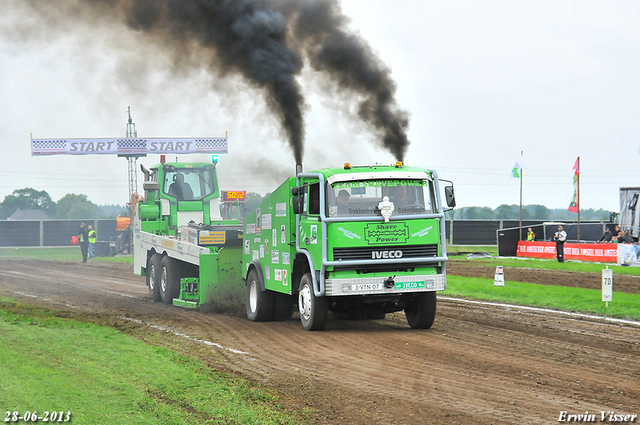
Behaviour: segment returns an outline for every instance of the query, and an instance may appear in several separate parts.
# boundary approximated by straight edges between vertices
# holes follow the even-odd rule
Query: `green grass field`
[[[51,312],[17,303],[5,298],[0,298],[0,407],[3,420],[7,419],[6,412],[37,412],[41,417],[47,412],[71,412],[71,424],[290,424],[299,423],[303,418],[288,414],[278,407],[278,401],[266,391],[256,387],[243,380],[217,373],[200,362],[164,348],[152,346],[109,327],[55,317]]]
[[[471,278],[449,275],[447,289],[444,294],[472,299],[494,301],[562,310],[597,314],[636,320],[640,320],[640,295],[615,292],[608,308],[601,300],[601,291],[589,289],[542,285],[507,281],[505,287],[495,287],[493,279]],[[451,260],[476,265],[483,265],[493,268],[497,266],[545,270],[556,270],[599,274],[607,267],[613,270],[615,287],[615,274],[640,276],[640,267],[629,267],[611,264],[570,261],[560,263],[555,260],[537,259],[503,258],[466,259],[466,252],[486,252],[496,257],[496,246],[452,246],[448,248]]]
[[[82,259],[81,251],[79,247],[65,247],[59,248],[0,248],[0,258],[36,259],[54,261],[77,261]],[[112,261],[133,262],[133,256],[116,256],[114,257],[93,257],[88,261]]]
[[[504,287],[495,287],[493,279],[474,278],[455,276],[447,276],[447,290],[442,294],[446,296],[456,296],[471,299],[494,301],[527,306],[532,306],[566,311],[581,312],[634,320],[640,320],[640,295],[617,292],[613,291],[612,300],[607,307],[605,302],[601,301],[603,295],[599,290],[506,281]]]
[[[640,276],[640,267],[635,267],[623,266],[615,264],[595,263],[587,262],[567,261],[560,263],[555,260],[537,259],[513,259],[509,258],[465,259],[457,259],[453,257],[454,260],[472,262],[477,265],[484,265],[492,267],[498,266],[520,268],[569,271],[601,274],[601,271],[607,267],[613,270],[614,274],[620,274]]]

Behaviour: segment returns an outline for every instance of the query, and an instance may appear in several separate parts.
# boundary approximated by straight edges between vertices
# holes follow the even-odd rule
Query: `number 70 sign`
[[[602,301],[606,302],[608,307],[608,301],[612,301],[613,271],[607,268],[602,270]]]

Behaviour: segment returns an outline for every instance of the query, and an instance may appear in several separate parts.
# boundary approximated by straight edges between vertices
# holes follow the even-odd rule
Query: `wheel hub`
[[[149,278],[149,285],[152,290],[155,289],[156,285],[155,286],[156,274],[155,267],[153,266],[151,266],[149,272],[150,273]]]
[[[252,313],[255,313],[257,308],[257,296],[258,298],[257,289],[257,282],[254,280],[250,282],[250,287],[249,300],[250,308]]]
[[[311,309],[311,290],[308,285],[304,285],[302,289],[300,290],[298,300],[299,309],[300,315],[307,319],[310,317]]]
[[[166,268],[163,267],[162,270],[161,283],[160,281],[162,293],[163,292],[166,292],[167,286],[167,273]]]

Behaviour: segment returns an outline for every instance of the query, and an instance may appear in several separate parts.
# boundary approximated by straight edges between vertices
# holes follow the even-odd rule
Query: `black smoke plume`
[[[409,143],[406,132],[409,125],[409,115],[397,107],[395,99],[396,86],[390,75],[390,70],[379,60],[365,40],[347,30],[348,19],[341,13],[336,0],[321,0],[317,1],[293,1],[293,13],[296,17],[294,27],[294,38],[302,44],[313,68],[325,72],[343,88],[357,93],[365,99],[360,103],[359,116],[376,130],[382,137],[382,145],[393,153],[397,159],[402,160]]]
[[[348,19],[341,13],[337,0],[55,0],[27,0],[36,12],[63,15],[67,19],[108,19],[124,23],[131,29],[144,33],[155,43],[170,52],[177,67],[206,67],[211,71],[223,75],[240,74],[253,85],[264,90],[268,104],[278,118],[285,132],[297,163],[302,163],[305,133],[303,116],[304,98],[296,78],[302,70],[305,58],[314,69],[327,73],[342,89],[357,95],[361,99],[358,114],[382,140],[382,145],[392,152],[398,160],[402,160],[407,147],[408,114],[396,107],[395,96],[396,86],[390,76],[390,70],[382,64],[365,41],[359,36],[347,30]]]

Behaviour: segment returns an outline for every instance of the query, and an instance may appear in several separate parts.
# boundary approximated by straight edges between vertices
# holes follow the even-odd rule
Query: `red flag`
[[[578,157],[573,167],[574,173],[573,179],[574,189],[574,193],[570,205],[568,209],[572,212],[577,213],[579,212],[579,201],[578,182],[580,171],[580,157]]]

